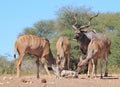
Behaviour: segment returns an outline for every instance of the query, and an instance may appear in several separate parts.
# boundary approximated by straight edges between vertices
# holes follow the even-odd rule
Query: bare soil
[[[19,78],[18,78],[14,75],[4,75],[0,76],[0,87],[120,87],[120,75],[118,74],[112,74],[107,77],[102,78],[104,79],[100,79],[100,78],[98,75],[97,78],[92,78],[94,79],[89,78],[88,79],[86,75],[79,75],[79,78],[64,78],[56,79],[55,75],[51,75],[51,77],[50,77],[47,75],[40,75],[40,79],[37,79],[35,75],[29,76],[22,76]]]

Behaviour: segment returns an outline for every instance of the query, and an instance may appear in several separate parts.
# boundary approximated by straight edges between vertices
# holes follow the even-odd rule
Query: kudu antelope
[[[69,39],[67,38],[69,37],[64,36],[62,37],[60,37],[57,42],[56,44],[57,56],[57,63],[60,70],[66,69],[67,71],[69,68],[70,52],[71,46]]]
[[[48,65],[56,64],[55,63],[55,59],[54,59],[50,48],[50,44],[48,40],[44,38],[42,38],[32,35],[22,35],[24,36],[20,36],[16,41],[14,49],[14,57],[16,56],[16,52],[18,52],[19,56],[19,57],[16,63],[17,65],[17,74],[18,78],[20,76],[21,66],[22,61],[25,55],[26,54],[30,54],[36,56],[37,74],[37,78],[39,78],[39,61],[40,59],[42,63],[43,63],[46,70],[49,75],[50,75],[49,71],[48,70]]]
[[[92,39],[88,46],[87,54],[86,58],[78,63],[78,67],[77,70],[80,71],[84,66],[85,65],[90,61],[88,60],[92,60],[93,66],[92,76],[94,74],[95,64],[94,60],[97,60],[98,57],[101,58],[100,65],[101,77],[102,79],[102,60],[105,60],[106,67],[105,68],[105,74],[109,73],[108,72],[107,68],[108,62],[108,57],[110,50],[109,52],[108,47],[111,45],[104,43],[105,42],[101,39],[95,38],[96,39]]]
[[[69,68],[70,54],[71,45],[69,40],[68,37],[64,36],[62,37],[60,37],[57,42],[56,44],[57,56],[56,65],[58,66],[54,66],[53,64],[52,68],[54,72],[55,73],[57,78],[59,78],[61,75],[62,70],[68,70]]]
[[[80,49],[84,55],[87,55],[89,51],[88,52],[88,47],[92,39],[96,39],[101,40],[104,44],[105,45],[109,47],[107,47],[108,49],[107,48],[108,52],[107,56],[110,52],[110,48],[111,42],[108,37],[102,34],[98,33],[97,33],[93,31],[86,33],[86,31],[84,31],[84,29],[90,27],[91,23],[91,21],[93,18],[98,16],[98,14],[96,15],[91,17],[88,23],[88,24],[80,26],[78,25],[77,20],[77,15],[74,16],[75,22],[76,23],[72,26],[75,32],[74,35],[74,39],[76,39],[80,46],[79,45]],[[94,68],[94,64],[96,68],[97,66],[97,60],[96,60],[93,58],[94,59],[90,58],[92,59],[88,61],[91,61],[93,63],[94,62],[93,68]],[[106,60],[106,67],[105,76],[109,75],[108,74],[107,65],[107,57]],[[88,72],[89,74],[89,69],[91,68],[88,68]],[[79,65],[78,63],[78,67],[79,69]],[[87,66],[89,67],[90,65]],[[88,63],[90,64],[92,63]],[[98,57],[96,59],[99,57],[95,56]]]

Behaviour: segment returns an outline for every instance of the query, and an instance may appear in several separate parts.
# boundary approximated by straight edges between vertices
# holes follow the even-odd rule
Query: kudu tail
[[[17,48],[15,43],[14,50],[14,59],[16,59],[16,56]]]

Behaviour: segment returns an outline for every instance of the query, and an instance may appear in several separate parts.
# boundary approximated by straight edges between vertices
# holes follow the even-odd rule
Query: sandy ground
[[[57,78],[53,75],[50,77],[46,75],[42,75],[41,74],[40,79],[37,79],[35,75],[33,76],[23,76],[19,78],[17,78],[17,77],[13,75],[14,76],[8,75],[4,75],[0,76],[0,87],[120,87],[120,74],[111,74],[113,75],[109,75],[109,77],[105,77],[102,79],[100,79],[99,75],[98,77],[93,79],[87,78],[87,76],[85,75],[79,75],[79,78],[65,78],[55,79]],[[46,79],[47,83],[46,81],[46,85],[45,83],[41,83],[41,81],[44,79]]]

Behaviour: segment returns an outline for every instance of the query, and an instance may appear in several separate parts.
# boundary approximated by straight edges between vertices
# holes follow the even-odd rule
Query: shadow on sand
[[[103,77],[103,79],[112,79],[110,80],[115,79],[119,79],[119,77],[111,76],[106,76],[108,77]]]
[[[110,76],[104,77],[104,75],[102,79],[104,80],[111,79],[109,80],[115,79],[119,79],[120,77],[118,76]],[[81,77],[81,79],[89,79],[89,77]],[[97,76],[94,78],[101,79],[101,77],[99,76]],[[93,77],[92,79],[94,79]]]

